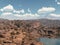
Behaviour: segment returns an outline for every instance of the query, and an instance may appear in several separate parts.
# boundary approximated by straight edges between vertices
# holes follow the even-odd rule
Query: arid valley
[[[59,20],[47,20],[47,19],[41,19],[41,20],[5,20],[5,19],[0,19],[0,45],[43,45],[43,42],[38,41],[39,38],[41,38],[41,37],[47,37],[47,38],[59,38],[60,37],[60,23],[57,23],[60,22]],[[46,23],[46,22],[48,22]],[[57,21],[58,21],[58,22]]]

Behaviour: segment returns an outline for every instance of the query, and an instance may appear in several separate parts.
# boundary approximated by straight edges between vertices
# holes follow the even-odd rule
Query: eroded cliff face
[[[60,33],[58,30],[58,28],[50,28],[46,27],[43,25],[41,25],[43,24],[39,22],[41,21],[25,21],[13,20],[11,21],[8,20],[4,21],[0,21],[0,45],[43,45],[43,43],[42,42],[38,42],[38,40],[37,39],[41,37],[44,37],[53,38],[51,37],[56,38],[58,34],[58,31]]]

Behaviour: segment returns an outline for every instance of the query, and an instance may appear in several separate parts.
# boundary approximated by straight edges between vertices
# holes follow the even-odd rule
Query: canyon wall
[[[44,26],[45,25],[41,25],[43,24],[38,20],[32,21],[34,20],[30,21],[16,20],[0,20],[0,45],[43,45],[43,43],[38,41],[37,39],[41,37],[55,38],[56,38],[60,37],[60,29],[59,31],[60,28],[58,27],[52,27],[52,28]]]

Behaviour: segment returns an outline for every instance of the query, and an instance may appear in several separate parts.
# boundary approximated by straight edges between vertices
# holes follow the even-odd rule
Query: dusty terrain
[[[43,45],[43,43],[38,41],[37,39],[41,37],[55,38],[60,37],[59,34],[60,36],[60,31],[59,30],[60,28],[58,27],[54,27],[50,28],[52,27],[47,27],[44,25],[38,20],[33,21],[32,19],[32,21],[28,21],[16,20],[0,20],[0,45]]]

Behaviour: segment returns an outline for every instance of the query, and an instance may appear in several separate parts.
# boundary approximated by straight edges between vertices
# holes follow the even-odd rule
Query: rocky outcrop
[[[21,30],[13,30],[5,31],[1,30],[0,35],[0,45],[44,45],[42,43],[37,41],[35,35],[32,33],[30,34],[26,32],[24,32]],[[32,35],[32,36],[31,37],[31,35]],[[33,35],[34,35],[34,36],[33,37]]]
[[[42,43],[37,41],[37,37],[38,38],[41,36],[37,33],[39,32],[35,29],[38,29],[39,25],[40,27],[40,22],[36,22],[34,23],[30,22],[26,23],[25,21],[9,21],[9,24],[6,20],[5,22],[3,21],[1,22],[0,23],[0,45],[44,45]]]
[[[5,20],[7,21],[3,20],[5,21],[0,21],[0,45],[43,45],[43,43],[39,42],[37,39],[41,37],[55,38],[60,37],[59,34],[60,36],[60,30],[59,32],[60,28],[56,27],[54,27],[50,28],[43,25],[42,24],[39,20],[34,20],[30,21],[26,20],[28,21],[23,20],[25,21],[19,20]]]

